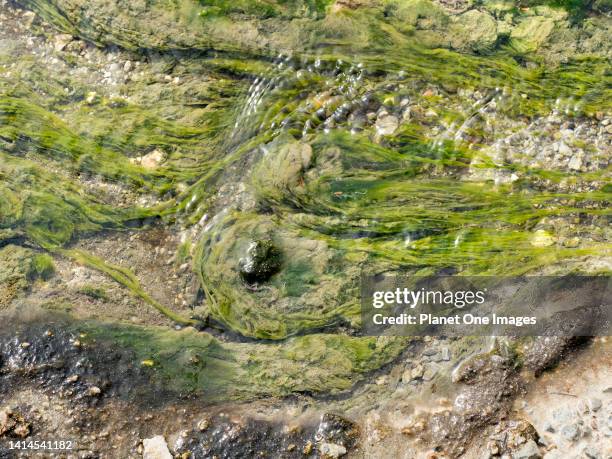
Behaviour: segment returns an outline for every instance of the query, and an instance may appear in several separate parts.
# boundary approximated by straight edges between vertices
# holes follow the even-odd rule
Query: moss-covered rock
[[[313,158],[312,147],[306,143],[277,139],[279,140],[265,147],[266,153],[253,177],[254,183],[261,197],[268,200],[278,201],[304,192],[303,183],[303,176],[310,166]]]
[[[396,19],[408,26],[418,29],[427,29],[443,27],[448,21],[448,16],[441,7],[429,0],[396,0],[388,2],[387,8]]]
[[[208,307],[211,317],[246,336],[269,339],[282,339],[297,333],[304,333],[319,328],[336,324],[340,321],[347,323],[355,321],[359,313],[356,294],[359,266],[344,266],[339,252],[331,248],[324,242],[300,233],[300,228],[288,222],[282,223],[274,216],[231,212],[214,220],[204,234],[198,247],[196,264],[208,297]],[[243,272],[245,256],[256,240],[274,241],[275,250],[270,252],[270,244],[261,244],[261,266],[265,274],[260,277],[260,281],[277,272],[262,288],[245,285]],[[278,271],[278,253],[282,253],[282,269]],[[258,280],[247,273],[249,281]],[[342,278],[338,275],[342,268]]]
[[[595,0],[593,3],[593,8],[598,11],[605,13],[609,13],[612,9],[612,0]]]
[[[486,0],[481,2],[483,8],[494,16],[494,17],[499,18],[510,12],[516,8],[516,2],[509,0]]]
[[[487,13],[475,10],[471,10],[458,16],[455,22],[450,26],[450,34],[451,46],[455,49],[466,51],[472,51],[480,53],[494,50],[497,39],[497,24],[494,18]]]
[[[511,45],[517,50],[521,52],[532,52],[538,50],[549,38],[555,27],[555,21],[551,18],[539,16],[525,17],[510,33],[511,41]]]

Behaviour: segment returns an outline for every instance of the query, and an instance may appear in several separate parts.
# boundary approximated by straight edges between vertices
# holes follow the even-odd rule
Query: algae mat
[[[104,314],[85,318],[77,327],[87,339],[110,341],[133,351],[136,361],[177,391],[203,391],[212,401],[300,393],[341,393],[399,356],[411,340],[360,337],[359,280],[361,273],[409,272],[415,274],[515,275],[532,273],[606,270],[592,260],[610,255],[610,48],[604,37],[610,21],[596,8],[585,12],[541,1],[528,11],[489,2],[467,12],[449,12],[437,3],[395,0],[375,2],[116,2],[24,1],[37,15],[30,45],[6,35],[0,48],[0,237],[2,259],[27,248],[17,266],[50,262],[80,264],[104,274],[183,329],[151,324],[137,326]],[[169,304],[148,291],[141,273],[83,248],[80,241],[115,233],[138,234],[160,227],[181,237],[173,261],[197,274],[201,294],[192,311]],[[28,278],[33,291],[53,271],[44,266],[19,270],[19,283]],[[527,32],[534,20],[542,26],[535,42]],[[470,34],[476,25],[487,28]]]

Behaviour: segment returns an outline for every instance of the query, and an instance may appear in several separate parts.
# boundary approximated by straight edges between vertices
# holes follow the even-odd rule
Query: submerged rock
[[[396,131],[399,126],[399,121],[397,117],[387,114],[379,116],[376,122],[376,128],[378,134],[383,136],[392,135]]]
[[[272,200],[280,199],[286,191],[290,191],[296,194],[303,183],[303,178],[304,172],[308,170],[311,165],[313,158],[313,149],[308,143],[296,142],[282,143],[281,140],[280,145],[273,143],[265,148],[266,156],[262,162],[255,175],[256,184],[260,196]]]
[[[580,430],[576,424],[568,424],[561,429],[561,435],[565,440],[570,441],[574,441],[578,438],[580,434]]]
[[[521,52],[529,52],[536,51],[539,47],[545,43],[553,31],[555,24],[553,19],[539,16],[526,17],[517,27],[513,29],[510,35],[512,46]]]
[[[73,39],[72,35],[66,34],[59,34],[55,36],[54,41],[54,49],[59,52],[59,51],[63,51],[73,40]]]
[[[457,21],[451,28],[451,44],[453,48],[461,50],[468,50],[481,52],[493,49],[497,39],[497,24],[494,18],[490,14],[474,10],[470,10],[458,17]]]
[[[240,260],[240,273],[243,279],[249,283],[254,283],[265,282],[274,274],[280,270],[281,264],[281,254],[279,249],[275,246],[271,240],[267,239],[252,241],[248,248],[246,257]]]
[[[532,246],[540,248],[542,247],[546,247],[550,246],[554,244],[554,238],[551,234],[544,230],[537,230],[533,235],[530,242]]]
[[[132,163],[140,165],[146,169],[152,170],[158,168],[167,158],[165,153],[162,150],[156,149],[141,157],[138,157],[131,160]]]
[[[338,457],[343,454],[341,451],[352,447],[358,439],[359,435],[359,430],[356,424],[349,420],[333,413],[325,413],[322,417],[316,433],[315,438],[320,444],[319,448],[322,453],[324,448],[331,457]],[[337,456],[333,456],[331,452],[339,454]]]

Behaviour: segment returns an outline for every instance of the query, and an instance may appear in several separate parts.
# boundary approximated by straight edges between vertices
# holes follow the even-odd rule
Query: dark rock
[[[584,343],[585,339],[581,338],[575,338],[563,336],[540,336],[535,338],[529,345],[524,353],[524,362],[526,367],[538,374],[547,369],[552,367],[567,354]]]
[[[280,270],[281,264],[281,253],[279,249],[275,247],[272,241],[267,238],[262,240],[256,240],[251,243],[248,248],[246,257],[240,260],[240,273],[243,279],[249,283],[258,283],[267,281],[271,276]]]
[[[265,457],[273,457],[281,459],[295,459],[304,457],[302,451],[312,450],[312,442],[310,441],[313,431],[306,429],[287,429],[284,425],[267,421],[251,419],[242,419],[236,423],[221,415],[209,420],[205,430],[198,427],[179,437],[174,445],[173,449],[179,457],[208,458],[216,457],[222,459]]]
[[[316,433],[315,438],[318,442],[340,445],[348,449],[354,446],[359,436],[359,430],[356,424],[338,415],[331,413],[327,413],[322,416],[322,418]]]

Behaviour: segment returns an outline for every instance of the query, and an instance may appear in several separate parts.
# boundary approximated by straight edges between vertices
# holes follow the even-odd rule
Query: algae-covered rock
[[[343,270],[343,277],[338,276],[338,253],[327,246],[325,242],[303,237],[288,223],[279,226],[277,219],[271,216],[243,213],[229,214],[213,221],[201,240],[197,253],[198,268],[208,296],[208,307],[212,317],[246,336],[270,339],[281,339],[299,332],[335,323],[342,315],[348,320],[359,312],[354,290],[359,274],[359,267],[340,265]],[[267,281],[263,289],[245,285],[245,280],[249,283]],[[279,270],[281,258],[282,253],[282,269]]]
[[[609,13],[612,9],[612,0],[595,0],[593,3],[593,9],[604,13]]]
[[[257,283],[266,281],[274,274],[280,270],[281,264],[281,253],[270,239],[253,241],[248,247],[246,257],[240,260],[240,273],[244,280],[249,283]]]
[[[399,22],[396,26],[402,32],[413,35],[419,43],[429,47],[448,47],[459,50],[479,53],[493,49],[497,40],[497,25],[495,19],[488,13],[473,9],[468,11],[461,7],[462,14],[457,15],[458,11],[449,10],[449,6],[442,2],[442,6],[427,0],[410,0],[403,2],[392,2],[387,6],[391,16]]]
[[[0,229],[0,245],[6,245],[6,244],[22,237],[23,237],[23,234],[18,231],[12,230],[14,229],[10,229],[6,228],[8,229]]]
[[[471,10],[460,15],[450,28],[451,38],[451,45],[454,49],[463,50],[469,50],[477,52],[482,52],[492,50],[497,40],[497,24],[494,18],[487,13],[475,10]]]
[[[389,2],[388,8],[394,17],[408,25],[415,26],[420,24],[422,29],[427,25],[443,25],[447,20],[447,15],[440,7],[429,0],[413,0],[397,1]]]
[[[277,201],[287,194],[291,195],[299,193],[299,189],[302,185],[302,178],[305,171],[310,167],[313,154],[311,146],[305,143],[293,141],[285,144],[281,138],[279,142],[275,142],[264,149],[265,153],[265,157],[254,176],[255,184],[260,196],[269,199]]]
[[[525,17],[511,32],[511,45],[517,50],[521,52],[531,52],[535,51],[543,45],[549,38],[555,27],[554,19],[540,16]]]
[[[508,0],[484,0],[482,3],[482,7],[496,17],[500,17],[500,16],[513,10],[516,6],[515,2]]]
[[[443,8],[429,0],[411,0],[403,1],[395,0],[388,3],[386,9],[389,16],[393,18],[395,27],[402,32],[409,35],[415,34],[419,41],[430,46],[442,46],[444,41],[443,38],[443,32],[449,20],[448,15]]]
[[[541,5],[534,8],[534,11],[538,17],[539,16],[550,18],[556,21],[562,21],[568,19],[569,13],[565,9],[557,8],[552,8],[549,6]]]

